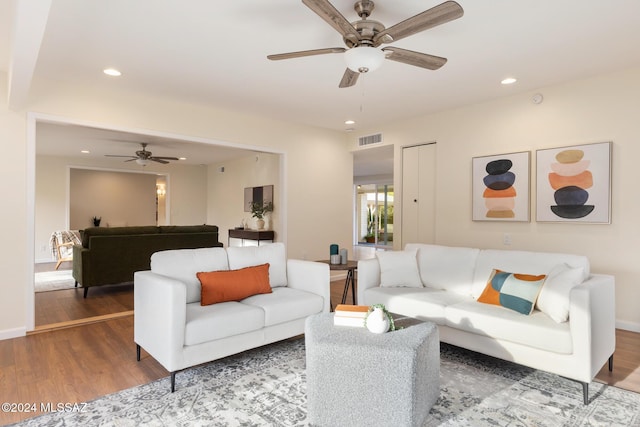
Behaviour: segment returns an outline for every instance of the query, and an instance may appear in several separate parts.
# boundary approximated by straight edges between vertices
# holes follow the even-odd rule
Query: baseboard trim
[[[629,331],[634,332],[640,333],[640,323],[621,321],[616,321],[616,329],[620,329]]]
[[[1,331],[0,332],[0,340],[4,340],[16,338],[20,337],[24,337],[27,333],[26,329],[25,327],[22,327],[18,328],[8,329]]]
[[[346,280],[347,274],[347,272],[345,271],[332,271],[330,275],[330,280],[333,281],[342,280]]]
[[[27,335],[32,335],[50,331],[70,328],[115,319],[121,318],[134,315],[134,310],[104,315],[96,316],[88,318],[68,321],[45,325],[38,326],[32,331],[27,332]]]

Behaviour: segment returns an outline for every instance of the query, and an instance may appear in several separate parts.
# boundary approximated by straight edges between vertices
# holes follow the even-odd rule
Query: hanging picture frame
[[[472,158],[472,221],[497,221],[530,222],[530,152],[520,152]]]
[[[271,202],[273,202],[274,185],[266,185],[268,186],[250,187],[246,187],[244,190],[244,212],[251,212],[251,202],[257,202],[261,204]]]
[[[536,221],[541,222],[572,222],[602,224],[611,224],[611,158],[612,142],[603,142],[555,148],[536,150]]]

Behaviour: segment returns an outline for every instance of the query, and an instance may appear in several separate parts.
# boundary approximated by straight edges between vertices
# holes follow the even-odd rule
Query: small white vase
[[[367,329],[371,332],[380,334],[388,331],[390,326],[389,320],[387,316],[381,308],[375,308],[372,312],[368,314],[366,321]]]

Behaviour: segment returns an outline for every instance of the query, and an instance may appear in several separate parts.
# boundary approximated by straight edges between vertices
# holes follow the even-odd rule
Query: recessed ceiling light
[[[88,150],[81,150],[81,153],[85,154],[89,154],[91,152]]]
[[[344,123],[347,125],[351,125],[355,124],[355,121],[353,120],[346,120]]]
[[[103,70],[103,73],[107,75],[117,77],[117,76],[121,76],[121,72],[119,70],[112,68],[108,68]]]
[[[511,77],[510,77],[503,79],[501,82],[501,84],[506,85],[512,84],[516,82],[517,80],[518,79]]]
[[[187,158],[185,157],[180,157],[179,160],[187,160]]]

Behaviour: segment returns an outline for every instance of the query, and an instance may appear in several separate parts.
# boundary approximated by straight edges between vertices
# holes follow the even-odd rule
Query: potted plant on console
[[[256,224],[258,230],[263,230],[265,224],[264,219],[264,215],[273,211],[273,203],[270,201],[251,201],[251,211],[252,217],[256,218]]]

